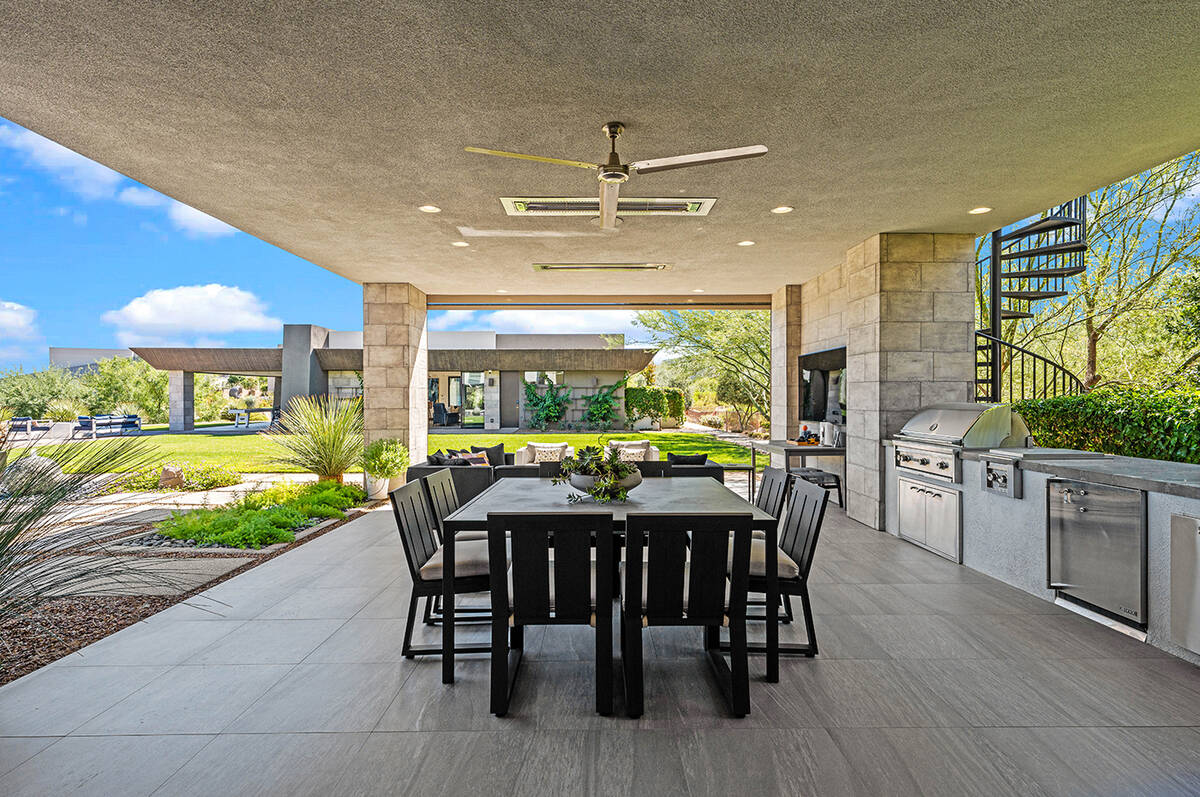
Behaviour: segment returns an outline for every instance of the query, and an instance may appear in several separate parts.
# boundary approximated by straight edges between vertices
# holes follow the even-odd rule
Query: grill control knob
[[[949,468],[949,463],[943,460],[936,463],[938,468],[944,470]]]
[[[928,465],[930,461],[929,460],[928,458],[922,458],[918,461],[920,465],[924,466]]]
[[[912,461],[913,457],[911,455],[903,454],[899,456],[900,462],[908,462]]]

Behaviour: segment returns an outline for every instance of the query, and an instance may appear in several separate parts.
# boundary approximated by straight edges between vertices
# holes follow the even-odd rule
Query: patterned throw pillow
[[[647,448],[618,447],[618,460],[622,462],[641,462],[646,460],[646,456],[648,452]]]
[[[484,454],[462,453],[459,458],[469,465],[476,466],[489,466],[489,462],[487,456]]]
[[[565,447],[546,447],[538,446],[533,449],[535,463],[548,462],[560,462],[564,458],[565,452]]]

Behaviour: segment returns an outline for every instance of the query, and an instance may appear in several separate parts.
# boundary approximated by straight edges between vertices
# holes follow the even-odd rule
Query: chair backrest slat
[[[828,501],[828,493],[823,487],[798,479],[792,489],[792,495],[779,529],[779,544],[781,549],[798,564],[801,578],[808,578]]]
[[[721,625],[727,614],[731,618],[744,616],[745,611],[752,518],[750,514],[635,514],[627,516],[626,582],[626,606],[644,606],[642,613],[647,625]],[[733,569],[729,570],[729,546],[733,544]]]
[[[419,481],[412,481],[394,490],[389,495],[411,575],[414,581],[420,580],[420,568],[427,563],[439,547],[438,525],[424,487]]]
[[[438,526],[438,535],[440,540],[444,535],[443,520],[461,506],[460,502],[451,472],[448,468],[436,471],[420,479],[423,485]]]
[[[612,514],[604,512],[580,513],[488,513],[488,540],[493,612],[502,615],[511,610],[513,622],[518,625],[589,623],[593,612],[593,594],[597,605],[611,601],[614,538]],[[595,547],[595,576],[592,571],[593,543]],[[511,555],[507,549],[507,541],[511,541]]]
[[[777,518],[781,517],[787,498],[788,489],[791,478],[787,472],[778,468],[768,467],[764,469],[761,481],[755,497],[755,506]]]

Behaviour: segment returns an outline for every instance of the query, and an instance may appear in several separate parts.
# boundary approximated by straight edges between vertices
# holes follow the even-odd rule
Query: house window
[[[552,385],[562,385],[564,380],[564,371],[526,371],[524,374],[524,381],[535,384],[541,387]]]
[[[428,379],[428,402],[437,402],[439,399],[440,381],[437,377]]]

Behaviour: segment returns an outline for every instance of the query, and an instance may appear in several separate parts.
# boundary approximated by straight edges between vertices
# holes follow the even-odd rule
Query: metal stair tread
[[[1007,298],[1028,301],[1033,301],[1051,298],[1057,298],[1069,295],[1067,291],[1057,290],[1017,290],[1013,291],[1001,291],[1002,297]]]
[[[1045,232],[1080,225],[1080,220],[1062,216],[1051,215],[1040,219],[1027,225],[1000,236],[1000,241],[1010,241],[1017,240]]]
[[[1086,265],[1076,265],[1074,266],[1062,266],[1038,269],[1032,269],[1001,272],[1001,278],[1006,279],[1044,278],[1059,277],[1070,277],[1087,271]]]
[[[1066,242],[1003,253],[1000,256],[1001,261],[1050,255],[1064,254],[1068,253],[1086,251],[1087,243],[1080,241]]]

